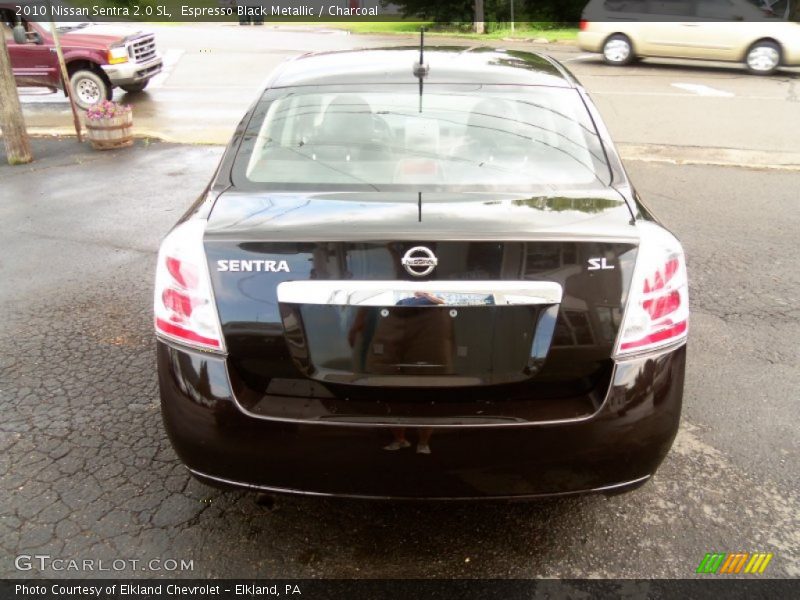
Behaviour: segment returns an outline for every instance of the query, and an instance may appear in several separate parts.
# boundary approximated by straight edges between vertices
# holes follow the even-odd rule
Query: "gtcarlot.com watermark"
[[[124,571],[167,572],[194,571],[194,560],[166,558],[157,558],[144,560],[131,558],[103,559],[67,559],[54,557],[50,555],[42,554],[31,555],[23,554],[16,556],[14,563],[15,567],[18,571],[60,572],[120,572]]]

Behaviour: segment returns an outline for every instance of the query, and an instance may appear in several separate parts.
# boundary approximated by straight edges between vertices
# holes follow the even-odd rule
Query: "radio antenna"
[[[424,34],[425,30],[422,26],[420,29],[420,47],[419,62],[414,64],[413,71],[414,76],[418,78],[419,82],[419,112],[422,113],[423,82],[424,78],[429,74],[429,66],[424,61]]]

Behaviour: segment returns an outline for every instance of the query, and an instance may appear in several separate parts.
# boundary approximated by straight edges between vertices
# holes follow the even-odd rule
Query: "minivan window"
[[[615,13],[620,12],[642,14],[649,14],[649,0],[605,0],[603,7],[606,11]]]
[[[397,84],[381,86],[312,86],[271,90],[265,94],[254,113],[234,165],[235,185],[275,189],[330,189],[367,187],[382,190],[403,188],[426,189],[472,188],[477,190],[523,188],[534,185],[577,185],[609,180],[609,171],[600,139],[577,89],[530,86],[426,85],[421,96],[418,85]]]
[[[651,0],[649,4],[649,13],[655,15],[682,17],[688,17],[695,15],[695,8],[693,0],[659,0],[655,1]]]

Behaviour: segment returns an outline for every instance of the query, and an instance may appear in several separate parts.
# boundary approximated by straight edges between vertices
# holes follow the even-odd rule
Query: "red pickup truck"
[[[151,78],[162,70],[162,60],[157,51],[154,34],[123,26],[89,22],[56,23],[76,103],[84,109],[103,99],[111,99],[114,87],[119,87],[128,92],[137,92],[144,89]],[[61,75],[49,22],[28,21],[17,16],[15,6],[0,3],[0,28],[6,39],[15,78],[19,87],[43,87],[65,90]]]

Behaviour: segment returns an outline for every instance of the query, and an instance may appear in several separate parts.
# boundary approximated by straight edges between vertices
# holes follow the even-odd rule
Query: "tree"
[[[33,158],[20,104],[7,47],[5,36],[0,33],[0,130],[2,130],[8,163],[12,165],[30,163]]]
[[[474,7],[474,29],[475,33],[481,34],[485,33],[485,25],[484,4],[484,0],[475,0]]]
[[[404,16],[434,21],[438,23],[473,23],[474,0],[385,0],[383,4],[391,4],[399,8]]]
[[[406,18],[417,18],[434,21],[439,24],[445,24],[475,28],[477,23],[484,22],[484,32],[493,24],[506,23],[511,21],[511,0],[382,0],[385,5],[390,4],[399,8]],[[578,23],[587,0],[516,0],[514,8],[516,22],[561,23]]]

